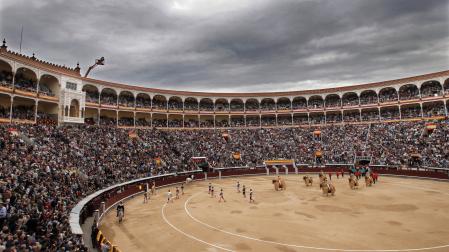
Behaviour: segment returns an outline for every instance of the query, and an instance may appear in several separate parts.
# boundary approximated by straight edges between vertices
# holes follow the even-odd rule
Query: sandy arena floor
[[[427,180],[381,177],[376,185],[366,188],[363,182],[359,190],[350,190],[346,178],[338,180],[333,176],[333,182],[337,190],[335,198],[322,196],[315,174],[313,187],[306,187],[300,175],[284,176],[287,182],[287,191],[275,191],[271,181],[276,176],[263,176],[232,178],[220,180],[210,180],[206,182],[194,182],[186,186],[184,195],[173,203],[165,204],[167,188],[159,189],[156,196],[152,196],[149,203],[143,205],[143,196],[139,195],[125,203],[126,211],[124,220],[120,225],[115,217],[115,210],[108,213],[103,220],[100,228],[105,235],[123,251],[129,252],[146,251],[278,251],[282,252],[301,251],[449,251],[449,183]],[[236,180],[253,189],[256,203],[251,203],[236,191]],[[208,182],[213,182],[217,196],[220,188],[224,189],[225,203],[218,203],[218,197],[212,198],[208,195],[207,188]]]

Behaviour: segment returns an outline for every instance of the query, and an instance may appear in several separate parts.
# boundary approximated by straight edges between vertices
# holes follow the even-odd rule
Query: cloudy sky
[[[98,1],[90,0],[74,1],[52,0],[0,0],[0,36],[6,38],[10,49],[19,50],[21,24],[24,28],[22,52],[31,55],[34,51],[38,58],[73,67],[79,61],[84,72],[96,57],[105,56],[107,65],[94,70],[91,77],[118,82],[158,88],[203,91],[278,91],[311,89],[385,80],[449,69],[449,0],[211,0],[118,0]]]

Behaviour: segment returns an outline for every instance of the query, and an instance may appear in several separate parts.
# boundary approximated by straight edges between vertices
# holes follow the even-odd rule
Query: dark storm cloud
[[[1,35],[7,38],[10,48],[17,49],[20,35],[20,25],[24,24],[24,37],[23,52],[30,54],[35,51],[38,57],[58,63],[73,66],[79,60],[84,70],[96,57],[105,56],[107,62],[106,66],[96,69],[91,77],[154,87],[190,90],[227,91],[297,90],[384,80],[449,69],[449,29],[449,0],[392,0],[286,1],[253,0],[225,1],[188,0],[120,1],[26,1],[8,0],[0,6]]]

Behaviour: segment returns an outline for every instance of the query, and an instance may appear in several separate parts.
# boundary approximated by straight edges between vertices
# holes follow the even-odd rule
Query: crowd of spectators
[[[187,111],[198,111],[199,107],[199,106],[198,102],[192,100],[186,99],[184,103],[184,110]]]
[[[116,106],[117,104],[117,96],[115,94],[111,93],[103,92],[101,95],[101,104],[108,105],[112,105]]]
[[[155,98],[154,100],[153,98],[152,104],[152,108],[158,109],[161,110],[167,110],[167,105],[168,105],[166,100],[162,99]]]
[[[355,106],[359,105],[359,99],[357,95],[355,94],[351,95],[348,95],[343,97],[342,101],[342,105],[345,106]]]
[[[361,105],[376,104],[378,103],[378,97],[374,91],[371,92],[367,91],[369,92],[365,92],[360,95],[360,103]]]
[[[244,104],[242,103],[235,102],[231,102],[230,105],[230,110],[233,111],[244,111]]]
[[[387,88],[389,89],[384,90],[379,93],[379,102],[381,103],[386,102],[397,101],[398,99],[398,94],[396,90],[392,88]]]
[[[421,97],[426,98],[426,97],[437,96],[442,95],[442,90],[440,85],[436,83],[432,82],[425,84],[421,87]]]
[[[9,118],[10,116],[10,107],[8,107],[0,106],[0,118]]]
[[[136,101],[136,107],[139,108],[151,108],[151,99],[149,97],[147,98],[141,96],[137,96]]]
[[[331,97],[326,99],[325,104],[327,108],[330,108],[341,107],[341,101],[339,97],[337,96],[333,96]]]
[[[48,85],[41,83],[39,86],[39,93],[42,94],[49,96],[53,96],[57,95],[48,87]]]
[[[214,106],[212,102],[212,101],[208,102],[200,102],[199,108],[201,109],[199,110],[206,111],[214,111]]]
[[[99,95],[98,91],[86,91],[85,101],[88,102],[94,103],[98,103],[99,101]]]
[[[417,87],[413,85],[409,85],[402,87],[399,92],[400,101],[401,100],[406,100],[419,99],[419,91]]]
[[[15,119],[27,120],[34,121],[35,117],[35,106],[19,105],[17,106],[13,106],[12,113],[12,118]]]
[[[35,80],[29,79],[26,78],[20,75],[17,75],[16,77],[15,84],[15,88],[21,90],[31,92],[36,92],[37,83]]]
[[[5,86],[10,86],[12,84],[13,76],[11,72],[7,71],[0,71],[0,85]]]
[[[182,111],[183,109],[183,105],[182,101],[174,100],[170,100],[168,104],[168,106],[169,110],[173,110]]]
[[[293,99],[292,104],[292,108],[295,109],[303,109],[307,108],[307,100],[305,98],[301,99],[297,98],[298,99]]]
[[[0,216],[0,249],[11,251],[86,251],[79,237],[71,235],[68,217],[70,210],[80,199],[93,192],[110,185],[142,177],[196,169],[190,159],[197,156],[206,157],[211,167],[228,167],[261,165],[265,159],[294,159],[298,163],[313,165],[317,163],[317,152],[321,153],[320,163],[329,164],[353,164],[358,152],[371,157],[371,164],[388,165],[419,165],[437,167],[449,167],[449,120],[435,122],[435,129],[430,131],[424,122],[381,123],[358,125],[330,125],[319,128],[308,127],[280,128],[257,128],[218,130],[207,129],[197,130],[182,130],[136,129],[131,132],[127,129],[112,127],[83,125],[79,126],[29,125],[22,124],[12,125],[4,124],[0,126],[0,207],[6,211],[5,216]],[[234,156],[235,151],[240,153],[240,159]],[[148,122],[144,120],[136,120],[137,124]],[[168,123],[161,119],[160,124]]]
[[[275,111],[276,109],[276,105],[274,101],[272,100],[263,100],[260,105],[260,109],[263,111]]]
[[[119,97],[119,106],[130,107],[134,107],[134,98],[132,96],[122,95],[120,96]]]

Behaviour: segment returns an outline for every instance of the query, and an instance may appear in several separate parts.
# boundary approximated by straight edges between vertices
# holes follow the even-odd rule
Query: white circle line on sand
[[[234,252],[234,250],[229,249],[213,244],[200,239],[181,230],[168,221],[165,214],[165,211],[164,211],[167,204],[166,202],[161,209],[161,213],[164,221],[171,227],[178,232],[189,238],[197,241],[204,244],[220,249],[225,251],[229,251]]]
[[[301,245],[291,244],[265,240],[249,236],[238,234],[228,231],[224,230],[201,221],[194,217],[192,215],[188,209],[187,206],[190,200],[194,197],[198,195],[203,192],[199,192],[194,194],[188,198],[184,204],[184,209],[186,213],[192,220],[209,228],[215,230],[234,236],[255,241],[283,246],[299,248],[316,250],[327,251],[335,251],[358,252],[397,252],[418,251],[422,251],[439,249],[444,248],[449,248],[449,244],[437,246],[420,248],[404,249],[345,249],[331,248],[317,247]],[[423,189],[422,187],[418,189]]]

